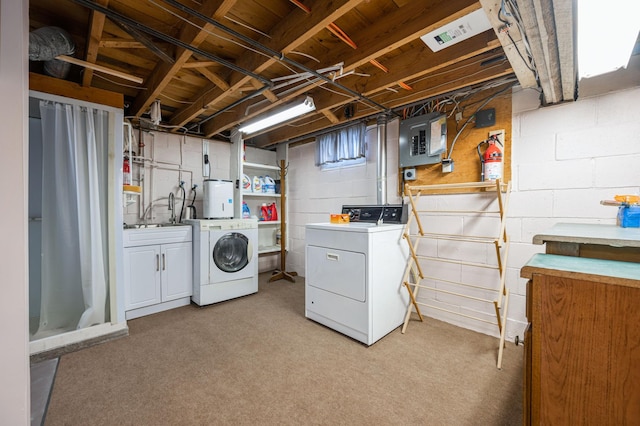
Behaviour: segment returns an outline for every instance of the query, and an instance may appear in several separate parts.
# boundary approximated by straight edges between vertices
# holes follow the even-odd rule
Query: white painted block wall
[[[533,254],[544,251],[544,247],[531,244],[533,236],[546,230],[557,222],[615,223],[616,209],[599,205],[601,200],[611,198],[616,194],[640,192],[640,114],[640,87],[551,107],[539,108],[538,93],[534,91],[518,91],[513,95],[512,183],[507,228],[511,243],[507,265],[507,285],[511,293],[508,311],[507,339],[512,341],[516,335],[522,337],[526,321],[525,313],[526,281],[520,277],[520,270]],[[323,172],[314,166],[315,143],[290,148],[290,228],[291,250],[288,259],[288,266],[304,277],[304,227],[306,223],[328,221],[328,215],[339,211],[343,204],[376,203],[375,131],[370,135],[369,156],[366,166]],[[491,263],[496,258],[493,246],[480,247],[476,244],[430,243],[421,245],[422,254]],[[498,272],[456,265],[443,265],[439,263],[433,274],[441,280],[469,282],[474,281],[489,287],[496,285]],[[422,290],[421,300],[463,313],[494,320],[495,315],[490,304],[466,301],[462,304],[452,296]],[[468,234],[497,226],[495,222],[469,217],[447,215],[428,223],[440,233],[464,230]],[[492,202],[483,194],[430,196],[423,198],[421,208],[474,208]],[[434,310],[427,310],[427,315],[487,334],[498,336],[497,326]],[[389,125],[388,164],[394,176],[397,163],[397,121]],[[468,295],[491,298],[495,294],[481,290],[465,290]],[[447,284],[440,281],[439,286],[447,288]]]
[[[544,252],[544,247],[531,244],[534,235],[541,233],[557,223],[563,222],[615,224],[617,209],[600,205],[601,200],[610,199],[616,194],[637,194],[640,190],[640,170],[637,166],[640,154],[640,87],[551,107],[537,108],[538,92],[531,90],[513,93],[513,150],[512,154],[513,188],[508,225],[512,237],[507,279],[507,283],[513,295],[509,313],[508,336],[522,335],[526,320],[524,310],[526,280],[519,277],[519,270],[535,252]]]
[[[139,131],[135,130],[137,140],[142,139],[144,146],[142,153],[145,159],[143,167],[138,161],[132,165],[133,184],[137,186],[142,166],[144,169],[141,196],[126,196],[132,202],[124,207],[124,222],[128,224],[143,223],[143,214],[149,223],[168,222],[171,214],[168,208],[169,194],[174,193],[176,206],[176,216],[179,216],[182,204],[182,192],[179,187],[180,181],[184,181],[186,193],[185,212],[193,197],[192,184],[197,184],[195,205],[197,217],[201,217],[203,209],[203,181],[208,178],[236,181],[231,175],[231,144],[224,141],[205,139],[157,131],[150,132],[144,131],[141,137]],[[263,164],[276,165],[276,152],[247,147],[247,161]],[[278,257],[273,255],[259,257],[259,272],[274,270],[279,264]],[[203,142],[208,145],[210,168],[208,177],[203,175]]]
[[[290,250],[287,257],[287,269],[305,277],[305,225],[309,223],[329,222],[331,213],[341,213],[342,204],[376,204],[377,196],[377,128],[374,126],[367,129],[367,164],[332,170],[323,170],[315,165],[315,142],[289,147],[288,210],[288,241]],[[399,120],[392,120],[387,125],[387,202],[391,204],[402,202],[397,190],[398,186],[397,168],[398,160],[398,138]]]
[[[142,223],[145,212],[148,222],[169,222],[170,210],[168,209],[169,193],[174,193],[176,206],[176,215],[179,216],[182,203],[182,192],[179,187],[180,181],[184,181],[186,193],[185,212],[193,197],[191,190],[193,184],[197,184],[195,205],[197,217],[201,217],[203,202],[203,182],[207,177],[203,176],[203,142],[209,143],[210,179],[230,179],[230,158],[231,146],[228,142],[205,139],[161,132],[142,132],[142,137],[136,129],[136,138],[142,138],[144,145],[144,170],[141,196],[127,196],[131,203],[125,207],[124,221],[129,224]],[[138,163],[133,163],[132,168],[133,185],[137,185],[142,166]]]

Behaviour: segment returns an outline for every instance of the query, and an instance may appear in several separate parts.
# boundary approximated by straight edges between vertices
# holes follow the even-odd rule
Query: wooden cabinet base
[[[530,279],[527,297],[530,323],[525,336],[524,424],[564,424],[625,425],[636,424],[640,418],[640,273],[637,280],[626,276],[614,276],[620,271],[631,268],[640,270],[640,265],[605,260],[573,258],[567,271],[524,266],[522,276]],[[593,274],[594,266],[602,270],[602,275]],[[580,265],[585,265],[589,272],[580,272]]]

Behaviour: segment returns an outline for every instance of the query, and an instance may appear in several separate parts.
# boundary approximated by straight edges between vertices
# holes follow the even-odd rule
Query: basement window
[[[332,169],[363,164],[366,162],[366,126],[363,122],[358,124],[341,129],[321,135],[316,138],[316,153],[315,164],[323,169]]]

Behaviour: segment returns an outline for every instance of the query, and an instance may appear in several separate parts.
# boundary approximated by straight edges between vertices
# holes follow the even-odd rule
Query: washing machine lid
[[[217,268],[224,272],[230,273],[234,273],[243,269],[249,264],[250,258],[249,241],[247,237],[241,233],[235,232],[229,232],[218,239],[213,249],[212,254],[213,260]]]

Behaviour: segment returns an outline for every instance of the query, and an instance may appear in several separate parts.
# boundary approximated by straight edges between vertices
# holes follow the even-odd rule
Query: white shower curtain
[[[36,337],[49,335],[104,323],[107,297],[107,266],[106,233],[108,113],[90,108],[48,101],[40,101],[43,137],[42,254],[42,291],[40,325]]]

